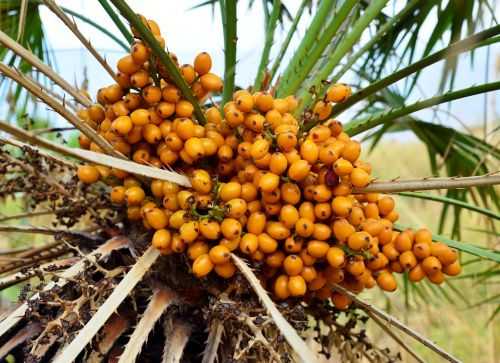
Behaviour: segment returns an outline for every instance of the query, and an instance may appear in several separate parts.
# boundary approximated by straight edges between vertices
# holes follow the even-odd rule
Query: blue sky
[[[223,45],[222,28],[217,6],[213,15],[210,7],[193,10],[188,9],[202,0],[172,1],[129,0],[130,6],[144,15],[157,21],[161,28],[169,49],[178,55],[181,63],[190,63],[198,52],[205,51],[210,53],[214,61],[214,72],[223,75]],[[109,77],[74,37],[49,10],[45,9],[41,13],[50,44],[55,50],[58,72],[70,82],[80,84],[83,78],[83,69],[86,69],[90,84],[90,91],[94,96],[97,89],[111,82]],[[250,11],[247,6],[248,1],[240,1],[238,8],[238,54],[237,85],[246,86],[253,82],[264,40],[261,2],[257,1]],[[474,61],[474,67],[471,67],[469,55],[461,56],[455,86],[457,89],[484,82],[486,73],[490,82],[499,79],[496,60],[500,55],[500,48],[498,44],[493,46],[476,51]],[[475,96],[454,102],[449,109],[462,122],[468,125],[472,125],[483,122],[485,96]],[[60,0],[59,4],[83,13],[119,36],[119,32],[96,0]],[[91,27],[79,23],[81,29],[110,63],[114,64],[125,53],[114,42]],[[431,67],[424,72],[419,83],[419,90],[413,94],[409,102],[435,95],[437,91],[438,80],[436,76],[440,71],[442,64],[438,64]],[[500,98],[498,92],[489,94],[486,99],[489,119],[497,119],[497,115],[500,111]],[[306,13],[297,34],[303,35],[310,16]],[[456,126],[458,121],[441,113],[442,121],[447,124]],[[293,14],[301,1],[295,0],[286,2]],[[286,33],[279,27],[275,44],[280,44]],[[431,19],[424,27],[423,31],[430,32],[435,25],[435,19]],[[342,81],[349,83],[355,79],[356,75],[350,72]],[[429,111],[423,111],[418,114],[428,119],[434,114]],[[290,50],[295,49],[300,39],[296,37],[291,43]],[[341,121],[348,121],[350,114],[345,112],[341,117]],[[273,60],[279,46],[275,46],[271,54]],[[500,8],[497,4],[495,8],[496,15],[500,18]],[[390,3],[386,11],[391,12],[393,8]],[[290,57],[289,51],[283,62]],[[441,109],[448,110],[445,104]],[[490,64],[487,68],[488,54]]]

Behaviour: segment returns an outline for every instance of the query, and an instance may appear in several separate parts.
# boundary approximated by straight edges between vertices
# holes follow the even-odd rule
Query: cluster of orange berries
[[[131,53],[118,62],[118,83],[100,90],[97,103],[80,114],[118,150],[137,162],[157,167],[174,167],[190,177],[192,188],[184,188],[170,182],[155,180],[146,184],[122,171],[87,165],[78,168],[80,181],[92,183],[100,179],[116,180],[110,196],[113,203],[126,206],[129,221],[141,221],[146,229],[154,230],[151,243],[164,254],[185,253],[192,262],[192,273],[201,278],[213,272],[224,278],[231,278],[237,270],[231,260],[231,252],[248,258],[253,266],[259,266],[262,284],[273,291],[276,299],[281,300],[291,297],[331,299],[337,308],[346,309],[351,301],[345,296],[331,290],[332,284],[339,284],[356,293],[377,285],[385,291],[394,291],[398,287],[393,273],[408,271],[409,280],[416,282],[426,277],[433,283],[442,283],[445,274],[453,276],[461,271],[456,252],[443,243],[433,242],[431,233],[427,229],[395,231],[393,223],[399,218],[393,198],[375,193],[353,194],[353,188],[362,188],[371,182],[371,166],[360,160],[361,144],[347,136],[338,120],[328,119],[332,103],[344,101],[352,93],[347,85],[331,85],[324,99],[316,103],[312,115],[323,122],[306,131],[293,114],[298,102],[293,96],[280,99],[264,92],[237,91],[223,109],[213,106],[205,110],[207,124],[201,125],[193,117],[193,105],[182,98],[179,88],[155,72],[149,48],[138,39],[132,46]],[[211,59],[207,53],[200,53],[192,65],[179,66],[181,73],[200,101],[212,92],[221,92],[222,80],[211,72]],[[99,151],[96,145],[81,137],[81,147]],[[156,22],[145,21],[156,36],[161,37]]]

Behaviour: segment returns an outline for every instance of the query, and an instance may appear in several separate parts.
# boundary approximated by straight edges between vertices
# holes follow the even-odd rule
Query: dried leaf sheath
[[[0,322],[0,336],[2,336],[16,324],[23,319],[24,315],[28,308],[28,303],[25,302],[6,317]],[[109,240],[93,252],[87,256],[87,258],[95,261],[97,256],[104,256],[110,253],[111,251],[125,247],[127,242],[123,237]],[[63,286],[69,281],[65,279],[70,279],[81,272],[86,266],[83,260],[74,265],[70,268],[62,273],[61,274],[61,279],[57,282],[49,282],[43,291],[48,291],[55,286]],[[38,299],[40,294],[36,294],[30,298],[31,301]]]
[[[145,311],[134,330],[126,346],[124,351],[120,357],[119,363],[123,363],[136,361],[140,353],[142,348],[145,344],[149,335],[153,329],[155,324],[171,304],[174,303],[176,296],[174,292],[164,289],[160,289],[155,291]]]
[[[151,266],[160,255],[159,251],[153,247],[149,247],[141,257],[137,261],[131,269],[118,285],[106,301],[93,316],[91,320],[81,329],[73,341],[64,349],[60,355],[55,358],[54,363],[64,363],[73,361],[97,333],[113,313],[127,297],[130,292],[148,271]]]

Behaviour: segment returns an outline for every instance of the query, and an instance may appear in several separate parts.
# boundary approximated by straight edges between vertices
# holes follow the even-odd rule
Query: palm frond
[[[360,0],[346,0],[334,15],[332,16],[330,21],[322,32],[320,37],[315,42],[315,44],[312,49],[308,54],[304,62],[300,64],[300,72],[298,68],[292,76],[286,79],[287,83],[283,89],[283,94],[293,94],[298,90],[313,68],[323,55],[327,47],[338,34],[339,30],[351,13],[353,9]]]
[[[388,0],[373,0],[365,10],[362,15],[347,32],[346,36],[342,40],[331,55],[330,55],[326,64],[310,81],[305,84],[304,89],[298,96],[301,100],[301,104],[295,114],[300,114],[304,109],[309,107],[313,97],[309,90],[313,90],[316,96],[321,98],[326,90],[325,84],[322,82],[327,79],[334,69],[339,63],[343,57],[352,50],[352,48],[359,40],[362,34],[369,25],[380,13],[387,3]]]
[[[121,20],[119,16],[115,10],[110,6],[107,0],[98,0],[103,9],[105,10],[108,15],[112,20],[125,39],[128,44],[132,43],[133,39],[131,32],[129,30]],[[129,47],[125,47],[126,50]]]
[[[450,58],[464,52],[486,45],[486,40],[490,39],[496,35],[500,34],[500,26],[494,26],[460,41],[458,41],[433,54],[426,57],[378,81],[372,83],[367,87],[359,91],[350,97],[346,102],[336,105],[332,110],[331,116],[334,117],[338,115],[343,111],[354,105],[358,102],[383,89],[429,66],[441,60]]]
[[[281,96],[285,95],[285,91],[289,78],[293,76],[304,62],[309,52],[313,47],[317,37],[322,28],[322,27],[328,16],[334,8],[332,0],[326,0],[321,2],[310,24],[309,25],[305,34],[297,49],[290,60],[281,76],[280,82],[276,91],[277,96],[281,97]]]
[[[225,57],[224,74],[224,84],[222,101],[220,107],[221,111],[226,103],[231,99],[235,85],[235,79],[237,58],[237,9],[236,2],[230,1],[220,1],[221,16],[223,24],[224,34],[224,53]]]
[[[444,103],[459,99],[500,89],[500,82],[492,82],[490,83],[482,84],[478,86],[474,86],[440,95],[406,106],[376,114],[367,118],[359,120],[353,120],[346,124],[345,130],[350,135],[355,135],[373,128],[387,123],[420,110]]]
[[[491,218],[495,219],[500,220],[500,214],[492,210],[485,208],[483,208],[471,203],[465,202],[461,200],[450,198],[443,196],[425,193],[409,192],[401,192],[397,194],[399,195],[409,197],[439,202],[441,203],[454,205],[466,209],[479,213]]]
[[[273,44],[274,35],[277,24],[281,6],[281,0],[274,0],[273,5],[273,9],[270,15],[266,30],[264,47],[262,53],[259,65],[257,71],[256,77],[253,88],[254,91],[260,91],[263,85],[263,83],[266,77],[266,73],[269,60],[270,51]]]
[[[271,83],[276,75],[278,69],[281,65],[282,60],[295,33],[298,25],[307,6],[312,0],[302,0],[301,4],[294,17],[291,25],[288,31],[285,39],[283,42],[281,47],[269,72],[269,83]]]

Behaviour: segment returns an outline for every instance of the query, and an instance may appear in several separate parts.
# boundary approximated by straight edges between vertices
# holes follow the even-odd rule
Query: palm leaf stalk
[[[171,304],[175,303],[176,295],[173,291],[164,289],[157,289],[154,293],[141,319],[138,323],[124,351],[120,357],[119,363],[134,362],[136,361],[141,350],[151,331],[164,312]]]
[[[500,220],[500,214],[492,210],[485,208],[483,208],[473,204],[459,200],[443,196],[426,193],[408,192],[399,192],[398,195],[406,197],[414,198],[433,201],[458,206],[478,213],[497,220]]]
[[[281,47],[269,72],[269,83],[271,83],[276,75],[277,71],[281,64],[282,60],[295,33],[298,25],[305,10],[310,0],[302,0],[301,4],[288,31],[285,39],[283,42]]]
[[[70,19],[60,7],[52,0],[42,0],[45,5],[65,24],[67,28],[71,30],[72,32],[92,55],[107,73],[116,81],[116,77],[115,73],[108,63],[97,51],[93,46],[91,42],[81,33],[76,23]]]
[[[380,319],[375,314],[368,310],[365,310],[366,314],[370,317],[370,319],[374,322],[387,334],[394,340],[418,362],[423,363],[425,362],[412,348],[401,339],[401,337],[390,328],[388,323],[384,322]]]
[[[363,14],[354,24],[352,28],[342,40],[337,47],[334,52],[329,58],[325,66],[308,82],[306,84],[303,91],[299,94],[300,104],[296,112],[296,115],[300,114],[305,108],[309,106],[312,99],[312,94],[308,91],[313,90],[317,97],[321,97],[324,93],[326,88],[322,81],[326,80],[333,70],[358,41],[365,30],[368,26],[381,12],[388,0],[373,0],[366,9]]]
[[[280,81],[276,90],[276,95],[279,97],[286,95],[285,90],[289,79],[294,73],[299,72],[301,66],[307,56],[324,24],[326,19],[334,7],[334,0],[326,0],[321,2],[299,46],[288,63],[288,64],[281,76]]]
[[[43,92],[43,88],[38,85],[31,80],[26,78],[20,73],[6,66],[2,63],[0,63],[0,72],[9,78],[21,85],[31,93],[40,99],[73,125],[77,128],[91,140],[97,144],[103,151],[111,155],[114,155],[119,157],[123,157],[120,153],[115,150],[103,137],[95,132],[89,125],[82,121],[76,116],[67,110],[64,106],[65,105],[58,102],[47,94]]]
[[[37,136],[29,132],[7,123],[0,121],[0,130],[8,133],[13,136],[30,144],[39,146],[48,150],[79,159],[88,162],[115,168],[129,172],[136,175],[173,182],[180,185],[191,186],[189,179],[185,176],[174,172],[136,163],[135,162],[97,153],[87,150],[75,148],[70,148],[50,141]]]
[[[231,254],[231,257],[237,267],[245,276],[263,304],[266,308],[271,316],[273,316],[274,321],[285,338],[294,349],[303,362],[312,362],[316,361],[316,357],[305,343],[289,323],[278,310],[273,302],[261,285],[258,279],[247,264],[240,258],[234,254]]]
[[[500,176],[497,171],[496,173],[481,176],[459,177],[427,178],[412,180],[403,180],[397,179],[389,181],[375,181],[363,188],[355,188],[352,190],[356,193],[385,193],[409,191],[426,190],[451,189],[475,187],[500,184]]]
[[[83,259],[68,269],[61,273],[60,278],[57,282],[53,281],[49,282],[44,288],[43,291],[49,291],[56,286],[61,287],[65,285],[75,276],[83,272],[89,261],[93,262],[99,258],[105,257],[115,250],[122,248],[126,245],[126,240],[123,238],[117,238],[107,241],[95,250],[90,253]],[[22,320],[29,307],[28,302],[25,302],[18,307],[7,316],[0,322],[0,336],[2,336],[19,322]],[[40,294],[36,293],[28,300],[33,301],[39,298]]]
[[[389,315],[380,309],[372,305],[365,302],[348,290],[338,284],[334,284],[332,287],[334,290],[338,291],[347,296],[351,299],[361,308],[372,313],[392,326],[399,329],[402,332],[413,338],[438,354],[443,358],[449,362],[460,363],[460,361],[449,353],[445,351],[434,343],[417,332],[393,317]]]
[[[21,3],[18,30],[17,37],[16,41],[18,42],[22,41],[24,35],[26,22],[28,7],[28,0],[22,0]]]
[[[347,123],[344,130],[351,136],[356,135],[362,132],[387,123],[391,121],[414,112],[440,104],[475,95],[500,89],[500,82],[492,82],[463,89],[436,96],[423,101],[417,102],[410,105],[377,114],[365,119],[357,120],[353,120]]]
[[[332,110],[331,117],[335,117],[343,111],[380,90],[405,78],[406,77],[442,60],[479,47],[489,45],[488,39],[492,40],[494,35],[500,34],[500,24],[461,40],[456,42],[447,47],[424,58],[400,70],[381,80],[374,82],[367,87],[354,94],[344,103],[335,105]],[[332,81],[336,82],[338,79],[336,75]]]
[[[200,124],[204,125],[206,122],[206,118],[197,100],[181,74],[179,70],[171,58],[160,45],[151,32],[143,23],[133,10],[130,8],[124,0],[110,0],[120,12],[130,23],[139,34],[144,41],[152,50],[153,54],[157,57],[168,73],[174,83],[181,91],[184,97],[193,105],[195,114]]]
[[[125,39],[128,44],[131,44],[133,41],[133,37],[130,31],[129,30],[121,20],[118,15],[115,11],[109,4],[107,0],[98,0],[100,4],[105,11],[112,20]],[[128,50],[128,47],[124,48]]]
[[[71,362],[75,360],[79,354],[96,334],[99,330],[128,295],[160,255],[158,250],[151,246],[141,257],[113,291],[113,292],[85,326],[78,334],[72,342],[58,355],[54,361],[56,363],[62,363]]]
[[[220,105],[220,109],[223,110],[224,105],[230,100],[234,91],[236,68],[237,33],[237,5],[235,1],[220,1],[221,16],[224,30],[224,57],[225,62],[224,71],[224,84],[222,100]]]
[[[343,75],[348,72],[355,63],[366,54],[367,50],[368,51],[400,22],[416,8],[422,0],[412,0],[398,13],[394,16],[382,26],[374,36],[370,37],[370,40],[357,51],[353,55],[349,56],[348,60],[346,62],[338,72],[330,78],[330,82],[334,83],[338,82]]]
[[[276,28],[281,7],[281,0],[274,0],[273,7],[269,20],[267,24],[264,47],[263,49],[254,84],[253,89],[256,92],[262,90],[263,83],[266,77],[266,70],[268,65],[271,48],[273,44],[275,30]]]
[[[129,46],[115,35],[115,34],[110,31],[94,21],[78,12],[72,10],[65,7],[60,7],[64,12],[88,24],[98,30],[102,33],[108,37],[121,47],[125,51],[129,51]],[[130,42],[132,39],[130,33],[127,34],[130,36]],[[101,3],[104,0],[100,0]],[[126,36],[127,42],[128,40]]]
[[[315,45],[308,55],[304,62],[301,66],[300,71],[298,71],[289,79],[287,87],[282,91],[286,94],[294,94],[300,87],[300,86],[308,76],[315,65],[321,57],[327,47],[332,41],[332,40],[337,34],[339,30],[351,13],[353,9],[359,2],[359,0],[346,0],[339,9],[332,17],[331,21],[322,32],[321,36],[317,41]]]
[[[7,34],[0,30],[0,43],[8,49],[9,49],[30,64],[71,95],[78,102],[84,106],[87,107],[91,105],[91,101],[83,93],[76,89],[45,64],[31,52],[23,47],[12,39]]]

